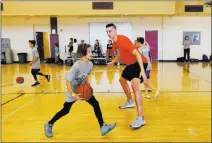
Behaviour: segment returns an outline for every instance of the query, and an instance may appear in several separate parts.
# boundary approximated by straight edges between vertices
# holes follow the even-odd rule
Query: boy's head
[[[93,57],[91,57],[92,55],[91,48],[89,44],[80,44],[78,47],[78,51],[77,52],[80,56],[81,58],[84,57],[89,60]]]
[[[106,26],[106,31],[109,38],[112,39],[117,35],[117,31],[116,26],[112,23],[108,24]]]
[[[189,40],[189,37],[187,36],[185,36],[185,40]]]
[[[34,41],[36,40],[31,40],[27,41],[29,42],[29,47],[31,48],[35,47],[36,42]]]
[[[136,44],[135,44],[137,48],[142,46],[144,43],[144,38],[142,37],[138,37],[136,41]]]
[[[55,43],[54,46],[55,48],[59,47],[57,43]]]
[[[74,39],[74,43],[77,43],[77,39]]]

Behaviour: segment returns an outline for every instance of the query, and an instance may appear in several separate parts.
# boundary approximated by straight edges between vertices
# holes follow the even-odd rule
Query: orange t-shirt
[[[118,35],[117,37],[117,41],[115,42],[113,42],[113,50],[116,49],[118,49],[120,55],[119,55],[121,60],[123,63],[128,65],[136,63],[137,61],[136,57],[132,54],[132,51],[136,49],[137,51],[137,49],[130,40],[130,39],[126,37],[123,35]],[[143,63],[148,63],[147,59],[143,56],[141,54]],[[138,52],[140,53],[139,50]]]

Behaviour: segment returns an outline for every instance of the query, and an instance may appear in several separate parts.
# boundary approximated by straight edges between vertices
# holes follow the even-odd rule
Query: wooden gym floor
[[[144,114],[146,122],[145,126],[137,130],[131,130],[129,124],[136,119],[136,108],[121,110],[117,107],[126,101],[126,99],[118,80],[124,67],[117,67],[107,68],[104,66],[95,66],[92,73],[89,78],[95,92],[94,95],[99,100],[105,122],[117,122],[117,127],[105,137],[100,136],[100,130],[92,108],[85,102],[78,102],[74,104],[69,114],[60,120],[55,124],[53,129],[54,133],[54,137],[50,139],[45,137],[44,132],[44,123],[50,119],[55,113],[61,109],[64,102],[66,89],[65,82],[65,76],[70,67],[63,66],[59,67],[52,65],[42,64],[42,72],[50,74],[52,78],[50,83],[40,76],[41,87],[30,87],[34,82],[30,72],[30,67],[26,65],[13,64],[9,65],[3,65],[1,73],[2,81],[2,95],[1,99],[2,117],[2,142],[80,142],[84,141],[95,142],[146,142],[150,141],[155,142],[183,142],[207,142],[211,141],[211,65],[202,63],[195,64],[193,63],[188,64],[166,63],[154,63],[151,75],[151,82],[161,89],[161,93],[156,101],[153,94],[150,99],[143,99]],[[16,84],[15,80],[17,76],[23,76],[25,80],[24,84]],[[143,89],[143,84],[140,88]]]

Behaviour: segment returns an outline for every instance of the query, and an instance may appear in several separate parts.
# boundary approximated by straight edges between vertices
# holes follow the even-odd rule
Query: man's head
[[[29,42],[29,47],[31,48],[35,47],[36,42],[34,41],[36,40],[31,40],[27,41]]]
[[[73,42],[73,38],[70,38],[70,41]]]
[[[108,24],[106,26],[106,31],[109,38],[112,39],[117,35],[117,31],[116,26],[112,23]]]
[[[189,40],[189,37],[187,36],[185,36],[185,40]]]
[[[138,37],[136,41],[136,44],[135,44],[137,48],[142,46],[144,43],[144,38],[142,37]]]

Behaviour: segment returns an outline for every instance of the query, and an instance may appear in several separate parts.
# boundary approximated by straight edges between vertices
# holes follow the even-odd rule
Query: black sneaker
[[[35,82],[32,86],[31,84],[32,87],[39,86],[41,84],[39,82]]]
[[[50,81],[50,75],[46,75],[46,78],[49,83]]]

